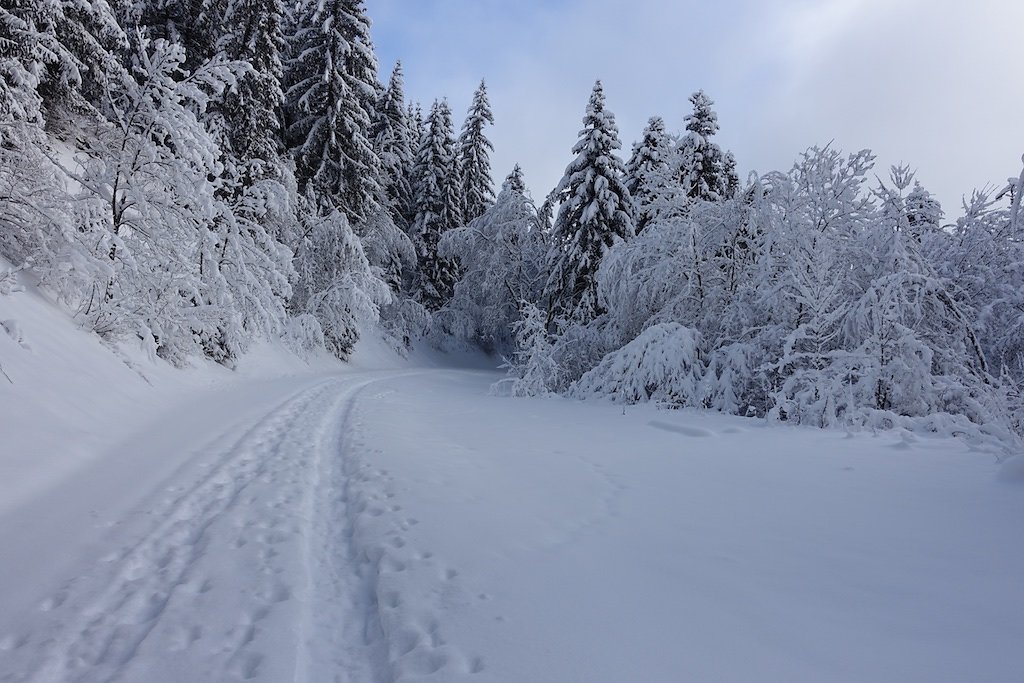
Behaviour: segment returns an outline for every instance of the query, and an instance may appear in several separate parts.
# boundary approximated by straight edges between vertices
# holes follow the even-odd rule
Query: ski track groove
[[[369,382],[355,387],[334,412],[339,416],[320,454],[339,453],[340,457],[317,460],[313,500],[309,501],[313,529],[307,538],[319,540],[319,547],[306,547],[312,594],[317,596],[317,611],[308,602],[303,631],[308,635],[329,633],[331,624],[325,613],[335,612],[349,615],[342,623],[340,637],[302,647],[295,681],[319,681],[316,672],[345,672],[331,681],[390,683],[420,679],[442,671],[455,675],[480,673],[485,667],[480,656],[470,660],[442,637],[439,618],[444,606],[422,595],[455,594],[461,592],[454,569],[440,570],[430,551],[419,552],[412,548],[404,535],[411,526],[400,505],[393,505],[392,475],[372,465],[366,455],[373,452],[358,434],[357,404],[362,393],[373,383]],[[403,579],[410,573],[422,577],[416,596],[402,593]]]
[[[481,658],[468,659],[442,637],[439,620],[443,605],[420,594],[459,594],[458,571],[439,565],[432,552],[412,549],[404,533],[418,522],[404,517],[394,499],[392,475],[370,465],[368,448],[358,433],[357,402],[364,391],[376,383],[430,372],[420,370],[380,375],[331,378],[293,393],[252,424],[226,428],[197,451],[207,455],[193,467],[178,473],[136,513],[148,520],[131,537],[113,540],[91,571],[66,582],[40,605],[35,628],[4,638],[6,654],[21,658],[4,668],[0,681],[95,683],[145,679],[162,662],[187,667],[194,680],[292,680],[296,682],[392,683],[444,672],[474,674],[484,669]],[[275,641],[270,658],[258,642],[267,618],[285,622],[288,642]],[[209,596],[219,597],[221,614],[210,615]],[[402,593],[415,572],[416,595]],[[231,601],[231,589],[245,596],[243,605]]]
[[[45,653],[37,658],[39,664],[27,680],[35,681],[114,681],[119,678],[159,621],[170,601],[189,580],[189,574],[205,551],[209,527],[237,505],[250,484],[268,471],[275,457],[280,458],[282,445],[286,442],[303,411],[331,388],[338,380],[328,380],[291,395],[238,437],[194,484],[176,495],[167,507],[153,515],[160,521],[133,545],[122,551],[109,585],[99,598],[81,608],[81,616],[70,620],[51,643],[44,643]],[[57,595],[66,596],[74,592],[75,583],[73,579]],[[226,440],[221,436],[210,442],[213,446]],[[55,607],[61,606],[65,600],[62,596]]]
[[[481,658],[468,659],[442,637],[439,619],[444,606],[429,595],[459,595],[458,571],[440,565],[431,552],[413,549],[405,534],[416,523],[394,502],[393,477],[369,462],[370,449],[360,436],[357,403],[365,390],[376,383],[431,372],[421,370],[326,379],[289,395],[253,423],[229,426],[194,452],[205,454],[188,468],[177,472],[134,510],[135,532],[121,539],[111,530],[91,569],[63,584],[42,603],[27,630],[4,637],[4,656],[12,656],[0,672],[0,681],[95,683],[142,680],[169,664],[188,671],[193,680],[292,680],[298,683],[388,683],[419,679],[439,672],[472,674],[484,669]],[[260,639],[273,620],[279,626],[271,652]]]

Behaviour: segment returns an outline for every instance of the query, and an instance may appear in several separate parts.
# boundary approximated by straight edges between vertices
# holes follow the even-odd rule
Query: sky
[[[617,116],[624,160],[651,115],[663,116],[670,130],[683,131],[691,93],[701,88],[715,101],[721,127],[716,142],[735,153],[741,175],[789,169],[802,150],[827,143],[848,152],[869,148],[878,156],[875,173],[884,178],[893,163],[908,163],[924,186],[941,200],[948,220],[957,218],[962,198],[975,188],[1000,185],[1020,173],[1024,136],[1024,2],[1006,0],[366,0],[384,82],[397,59],[403,61],[407,97],[428,107],[432,99],[447,97],[459,126],[480,78],[485,79],[497,124],[487,132],[495,147],[491,162],[497,183],[519,162],[535,198],[541,199],[556,185],[569,161],[589,94],[597,78],[604,83],[608,109]]]

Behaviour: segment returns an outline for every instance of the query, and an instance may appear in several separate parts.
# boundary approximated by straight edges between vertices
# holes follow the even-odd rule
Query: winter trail
[[[381,596],[382,575],[407,568],[380,548],[361,547],[360,518],[381,515],[386,501],[381,490],[386,473],[364,466],[348,432],[352,406],[363,391],[383,380],[417,373],[386,372],[332,377],[303,388],[242,429],[231,429],[208,440],[201,462],[166,481],[144,507],[145,521],[130,537],[118,528],[90,544],[90,559],[36,603],[35,613],[14,621],[20,628],[0,636],[0,680],[46,682],[249,680],[282,681],[388,681],[406,669],[393,670],[392,658],[416,650],[420,639],[393,644],[386,629],[396,630],[394,620],[381,619],[379,611],[397,607],[398,595]],[[424,650],[422,671],[440,671],[452,658]],[[391,550],[404,545],[398,529],[386,539]]]

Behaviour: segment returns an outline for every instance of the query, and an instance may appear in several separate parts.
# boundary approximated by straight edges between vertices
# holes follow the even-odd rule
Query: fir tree
[[[735,172],[735,161],[730,154],[725,154],[711,139],[719,129],[717,115],[712,108],[714,102],[701,89],[690,96],[694,112],[686,117],[686,135],[680,145],[680,178],[687,195],[694,200],[718,201],[731,198],[735,193],[738,183]]]
[[[356,223],[376,204],[380,191],[378,181],[380,164],[369,137],[373,106],[376,95],[376,61],[369,35],[369,23],[361,0],[323,0],[300,7],[289,45],[290,57],[286,70],[287,143],[296,161],[296,174],[302,186],[312,185],[323,206],[338,206]]]
[[[467,222],[481,215],[493,204],[495,196],[492,184],[489,153],[493,151],[493,146],[484,133],[484,127],[494,121],[487,96],[485,84],[482,80],[475,93],[458,141],[459,167],[461,176],[464,218]]]
[[[280,109],[284,101],[282,82],[283,73],[281,59],[284,43],[282,32],[283,8],[281,0],[228,0],[223,22],[224,32],[217,42],[218,50],[230,60],[246,62],[249,67],[226,92],[223,107],[226,128],[227,142],[234,155],[243,160],[259,159],[268,162],[277,159],[280,143]]]
[[[503,184],[502,191],[509,191],[523,196],[527,195],[527,189],[523,173],[521,166],[517,163],[506,178]]]
[[[651,117],[644,131],[642,139],[634,145],[631,156],[625,167],[625,183],[634,201],[636,230],[638,234],[653,220],[659,216],[667,194],[677,183],[671,178],[673,153],[671,142],[666,132],[664,121],[659,117]]]
[[[443,233],[461,224],[461,202],[458,194],[451,113],[447,101],[434,102],[426,123],[427,132],[417,154],[415,197],[417,211],[412,231],[420,265],[419,299],[429,308],[435,311],[451,298],[458,271],[455,263],[438,255],[437,246]]]
[[[603,311],[603,305],[598,301],[595,275],[605,255],[613,245],[634,235],[632,199],[623,181],[624,164],[613,152],[621,147],[614,115],[606,109],[603,88],[599,80],[594,87],[583,120],[584,127],[573,150],[577,157],[568,167],[552,198],[560,204],[553,230],[553,241],[548,259],[550,271],[545,293],[548,300],[549,322],[561,313],[582,321],[591,320]]]
[[[105,95],[124,71],[116,56],[128,48],[128,40],[110,6],[104,2],[86,3],[61,1],[35,2],[28,0],[12,0],[0,8],[0,40],[6,60],[13,58],[30,78],[40,98],[40,109],[45,113],[48,126],[62,126],[75,116],[97,107],[103,108]],[[10,83],[10,75],[4,78]]]
[[[407,119],[408,114],[404,100],[404,84],[402,67],[399,61],[395,66],[388,84],[377,101],[372,136],[375,150],[381,162],[382,188],[388,210],[395,224],[400,227],[408,228],[408,217],[413,211],[413,202],[410,172],[415,162],[414,155],[420,141],[413,138],[411,128]]]
[[[943,211],[939,202],[915,180],[914,189],[906,196],[905,205],[908,228],[919,243],[925,234],[940,230],[943,216]]]

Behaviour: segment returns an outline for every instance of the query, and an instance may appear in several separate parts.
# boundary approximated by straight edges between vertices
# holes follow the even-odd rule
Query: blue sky
[[[670,129],[681,130],[691,92],[701,87],[715,100],[721,126],[718,142],[735,153],[742,173],[786,169],[808,145],[830,143],[848,151],[869,147],[879,156],[877,173],[902,160],[918,170],[919,180],[942,200],[949,219],[957,217],[961,194],[1019,173],[1024,145],[1024,3],[1008,0],[770,0],[671,1],[656,0],[367,0],[384,80],[397,58],[403,61],[408,96],[428,106],[434,98],[447,96],[459,124],[478,81],[486,78],[497,124],[489,133],[495,145],[494,174],[499,181],[518,161],[536,198],[542,198],[560,178],[576,138],[586,100],[595,79],[601,78],[623,140],[623,158],[650,115],[662,115]]]

